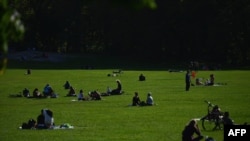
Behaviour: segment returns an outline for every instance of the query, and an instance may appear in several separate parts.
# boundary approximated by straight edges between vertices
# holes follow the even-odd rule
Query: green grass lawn
[[[215,104],[218,104],[223,111],[229,111],[231,116],[236,123],[250,122],[250,89],[249,85],[250,75],[250,71],[240,71],[236,70],[230,71],[199,71],[196,77],[208,78],[212,72],[215,76],[215,82],[226,83],[228,85],[207,87],[203,86],[192,86],[188,92],[185,91],[184,72],[172,73],[165,71],[137,71],[133,70],[125,71],[121,76],[113,77],[106,76],[114,70],[32,70],[32,75],[24,75],[27,70],[19,69],[8,69],[0,78],[0,140],[5,141],[14,141],[18,140],[27,141],[84,141],[153,141],[180,141],[182,131],[187,122],[193,118],[199,118],[205,115],[207,111],[207,106],[204,100],[208,100]],[[74,129],[64,130],[21,130],[17,128],[30,118],[36,119],[42,108],[48,108],[54,111],[55,124],[58,125],[65,123],[69,123],[74,126]],[[125,93],[121,95],[102,97],[102,101],[72,101],[76,97],[65,97],[68,91],[63,89],[63,85],[67,79],[78,92],[82,88],[86,96],[89,91],[98,89],[101,92],[105,92],[107,87],[116,88],[116,79],[120,79]],[[35,99],[19,98],[10,98],[9,94],[17,94],[27,87],[32,92],[36,87],[41,91],[48,82],[59,95],[58,98]],[[130,107],[135,90],[139,93],[141,100],[145,100],[148,92],[152,92],[153,99],[157,105],[150,107]],[[218,141],[223,141],[223,130],[213,131],[205,131],[201,129],[203,136],[212,136]],[[138,81],[138,77],[142,72],[146,77],[146,81],[142,82]]]

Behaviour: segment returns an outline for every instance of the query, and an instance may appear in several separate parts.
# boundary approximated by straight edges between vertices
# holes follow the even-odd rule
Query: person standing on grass
[[[191,120],[185,127],[183,131],[182,132],[182,141],[199,141],[203,139],[203,135],[202,137],[200,130],[196,121],[195,120]]]
[[[27,73],[25,74],[30,75],[31,73],[31,69],[27,69]]]
[[[187,91],[189,91],[191,83],[190,72],[188,69],[185,76],[186,90]]]

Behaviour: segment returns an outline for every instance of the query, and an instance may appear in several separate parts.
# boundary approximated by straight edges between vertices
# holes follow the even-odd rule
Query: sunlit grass
[[[192,86],[189,92],[185,92],[184,73],[170,73],[167,71],[125,71],[121,76],[113,77],[106,76],[114,70],[32,70],[32,75],[25,75],[26,70],[22,69],[8,69],[0,78],[0,128],[1,140],[8,141],[13,141],[19,139],[26,141],[32,141],[55,140],[53,141],[71,140],[78,141],[82,140],[91,141],[113,141],[117,140],[132,141],[147,141],[151,140],[178,141],[181,139],[181,132],[188,121],[193,118],[199,118],[206,114],[206,104],[203,100],[209,100],[214,103],[219,105],[223,111],[229,111],[232,118],[238,123],[249,122],[250,113],[249,110],[250,91],[249,87],[250,71],[199,71],[196,77],[208,78],[210,73],[215,74],[215,82],[227,83],[227,85],[210,87],[199,86]],[[120,79],[122,83],[125,94],[105,97],[100,101],[72,101],[76,97],[64,97],[68,92],[63,89],[63,85],[67,79],[75,88],[78,93],[80,89],[83,89],[85,95],[90,91],[98,89],[101,92],[105,92],[107,87],[116,88],[115,79]],[[56,126],[65,123],[69,123],[75,127],[73,130],[19,130],[18,127],[30,118],[36,119],[42,108],[49,108],[53,110]],[[35,87],[41,91],[48,82],[60,97],[56,98],[40,99],[14,98],[7,97],[11,94],[17,94],[27,87],[31,92]],[[141,100],[145,100],[147,92],[152,92],[156,105],[151,107],[130,107],[135,90],[139,93]],[[202,131],[203,134],[214,137],[218,141],[223,140],[223,131]],[[146,77],[146,81],[142,82],[138,81],[138,77],[142,72]]]

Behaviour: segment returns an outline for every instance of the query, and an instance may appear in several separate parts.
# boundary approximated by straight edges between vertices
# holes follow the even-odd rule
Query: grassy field
[[[134,70],[124,71],[122,75],[115,77],[108,77],[106,76],[114,70],[32,70],[32,75],[25,75],[26,70],[22,69],[7,69],[5,74],[0,76],[0,140],[5,141],[14,141],[18,140],[27,141],[63,141],[132,141],[180,141],[182,131],[187,122],[193,118],[199,118],[205,115],[207,111],[207,106],[204,100],[208,100],[215,104],[218,104],[223,111],[229,111],[231,116],[236,123],[250,122],[250,103],[250,90],[249,85],[250,75],[250,71],[240,71],[236,70],[230,71],[199,71],[196,77],[208,78],[212,72],[215,76],[215,82],[224,83],[228,85],[207,87],[205,86],[192,86],[189,92],[185,92],[184,72],[177,72],[171,73],[167,71],[138,71]],[[76,97],[65,97],[68,91],[63,89],[63,85],[67,79],[78,92],[82,88],[86,96],[89,91],[98,89],[101,92],[105,92],[107,87],[116,88],[116,79],[120,79],[122,83],[125,93],[121,95],[102,97],[102,101],[73,101]],[[65,123],[69,123],[74,126],[74,129],[62,130],[21,130],[17,128],[30,118],[36,119],[42,108],[48,108],[54,111],[55,124],[58,125]],[[10,98],[9,94],[17,94],[27,87],[31,91],[36,88],[41,91],[48,82],[59,96],[58,98],[35,99],[19,98]],[[145,100],[147,92],[152,92],[153,99],[157,105],[150,107],[134,107],[130,106],[135,90],[139,93],[141,100]],[[223,141],[223,130],[213,131],[205,131],[201,129],[203,136],[212,136],[218,141]],[[142,72],[146,77],[146,81],[142,82],[138,81],[138,77]]]

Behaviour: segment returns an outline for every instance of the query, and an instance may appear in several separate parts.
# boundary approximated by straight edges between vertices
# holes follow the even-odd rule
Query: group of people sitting
[[[195,80],[195,84],[198,85],[212,86],[214,85],[214,79],[215,81],[214,74],[210,74],[210,78],[208,79],[204,82],[202,80],[204,79],[200,78],[196,78]]]
[[[90,98],[85,97],[84,94],[83,90],[81,89],[78,94],[76,92],[74,88],[69,82],[70,81],[66,81],[64,85],[63,84],[64,89],[69,90],[66,96],[71,96],[75,97],[77,96],[79,101],[80,100],[100,100],[101,98],[101,96],[118,95],[122,94],[123,93],[122,89],[122,85],[120,80],[116,80],[117,86],[118,87],[112,90],[109,86],[106,92],[102,93],[101,94],[98,90],[90,91],[88,95]],[[38,88],[35,88],[31,94],[29,89],[25,88],[24,89],[22,92],[22,94],[24,97],[31,98],[44,98],[49,97],[54,98],[58,97],[58,93],[57,95],[49,84],[46,84],[41,93]]]
[[[55,98],[59,96],[57,95],[49,84],[46,84],[46,85],[41,93],[38,89],[39,88],[35,88],[33,91],[33,94],[31,95],[29,90],[26,87],[23,91],[23,96],[25,97],[32,98],[36,98],[49,97]],[[98,91],[97,90],[89,92],[89,97],[90,95],[91,99],[98,100],[100,100],[102,95],[103,96],[118,95],[119,95],[123,93],[121,81],[117,79],[116,81],[117,85],[117,88],[113,89],[112,89],[109,87],[107,87],[107,91],[102,93],[101,93]],[[85,96],[84,98],[84,93],[82,89],[79,92],[77,96],[77,94],[74,88],[69,82],[70,81],[66,81],[64,85],[63,84],[64,89],[69,90],[66,96],[74,96],[74,97],[78,96],[78,101],[79,100],[86,100]],[[139,81],[145,81],[146,79],[144,75],[142,74],[140,74],[139,77]]]
[[[182,141],[199,141],[203,139],[204,137],[201,132],[198,126],[198,124],[196,120],[192,119],[193,120],[190,120],[188,124],[185,126],[183,131],[182,132]],[[214,105],[211,111],[211,112],[207,115],[212,117],[209,117],[216,120],[216,125],[214,129],[214,131],[216,127],[217,128],[221,129],[220,124],[221,122],[224,126],[227,125],[234,125],[234,121],[230,118],[229,113],[228,111],[227,111],[223,113],[220,109],[218,105]],[[210,137],[208,137],[204,140],[207,141],[214,141],[214,139]]]
[[[150,91],[147,95],[146,101],[141,101],[139,96],[138,92],[135,92],[133,97],[132,100],[132,106],[153,106],[154,105],[154,101],[151,93]]]
[[[117,88],[112,90],[111,91],[110,87],[107,87],[107,91],[103,93],[102,93],[97,90],[91,91],[88,94],[88,96],[85,96],[83,91],[82,89],[80,90],[78,96],[76,93],[74,89],[69,83],[67,80],[65,84],[64,83],[64,88],[67,89],[69,89],[67,96],[77,96],[77,98],[79,101],[82,100],[101,100],[101,96],[119,95],[123,93],[122,88],[121,82],[120,80],[116,80],[117,86]],[[143,106],[150,105],[150,106],[154,105],[154,101],[151,92],[148,93],[146,101],[141,101],[139,97],[138,92],[135,92],[135,94],[132,100],[132,106]],[[144,77],[141,73],[140,77]],[[139,80],[141,81],[145,81],[145,77],[144,80]]]
[[[24,122],[21,127],[23,129],[49,129],[54,127],[55,125],[53,116],[53,112],[51,110],[47,109],[42,109],[40,114],[38,115],[36,120],[32,119],[28,120],[28,122],[26,123]]]
[[[87,94],[89,95],[87,96],[84,95],[84,92],[81,88],[78,94],[76,92],[72,85],[70,85],[69,81],[66,81],[64,85],[63,85],[65,89],[69,89],[69,91],[67,95],[65,96],[70,96],[77,97],[79,101],[80,100],[101,100],[101,96],[102,96],[119,95],[123,93],[122,89],[122,85],[120,80],[117,79],[116,81],[117,85],[117,88],[112,90],[110,87],[107,87],[107,91],[102,93],[97,90],[91,91]]]
[[[42,92],[40,92],[38,88],[35,88],[32,93],[32,95],[29,90],[30,89],[24,88],[24,90],[22,91],[22,95],[25,97],[30,98],[43,98],[48,97],[48,96],[52,98],[56,98],[57,96],[52,88],[49,84],[46,84]]]

